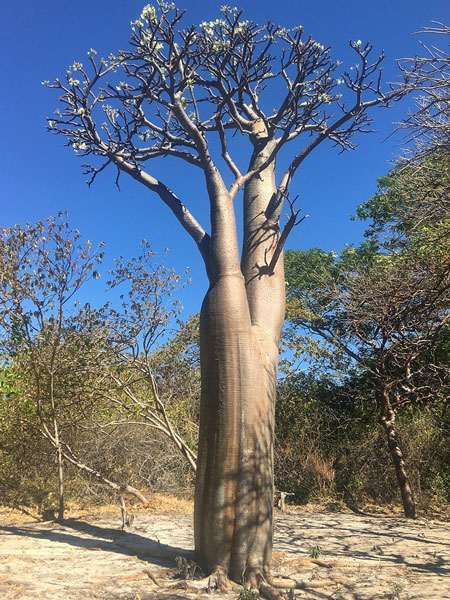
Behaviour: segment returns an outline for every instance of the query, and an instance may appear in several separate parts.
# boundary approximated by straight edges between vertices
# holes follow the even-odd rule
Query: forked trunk
[[[406,467],[402,452],[400,447],[396,430],[396,415],[395,411],[390,404],[387,390],[382,393],[383,398],[382,407],[382,413],[380,418],[380,422],[384,429],[386,434],[388,446],[394,466],[403,504],[404,513],[407,518],[416,518],[416,508],[412,488],[407,474]]]
[[[281,258],[274,274],[270,275],[262,268],[270,259],[278,239],[278,226],[266,222],[265,210],[274,191],[273,166],[247,185],[244,195],[244,246],[241,266],[233,261],[214,278],[202,305],[200,330],[202,386],[200,430],[195,505],[195,543],[198,559],[208,572],[219,569],[236,581],[241,581],[253,572],[266,570],[271,561],[273,526],[273,459],[274,413],[278,358],[278,347],[284,315],[284,275]],[[263,160],[263,156],[255,153],[253,161]]]

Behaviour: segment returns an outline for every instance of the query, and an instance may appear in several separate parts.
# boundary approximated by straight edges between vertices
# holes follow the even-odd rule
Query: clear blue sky
[[[138,17],[145,2],[133,0],[79,0],[75,2],[23,0],[5,3],[2,10],[1,52],[3,92],[1,96],[2,134],[2,160],[1,227],[37,220],[67,209],[72,225],[95,244],[104,240],[109,257],[137,255],[140,238],[147,238],[155,251],[161,252],[167,245],[170,249],[169,263],[180,270],[187,266],[192,268],[193,283],[183,294],[182,300],[189,312],[197,311],[207,284],[196,248],[160,200],[123,175],[120,193],[114,185],[114,171],[106,171],[89,190],[82,173],[81,162],[70,149],[63,147],[63,139],[46,133],[44,116],[50,116],[57,105],[56,93],[40,85],[41,81],[61,75],[74,60],[87,61],[86,53],[92,47],[104,56],[126,46],[131,20]],[[363,227],[348,220],[357,204],[367,199],[376,189],[376,178],[389,170],[389,164],[399,152],[398,137],[381,142],[407,111],[410,101],[405,100],[392,110],[378,109],[374,114],[377,133],[358,137],[358,150],[341,156],[329,145],[314,152],[297,175],[291,191],[300,194],[300,204],[311,217],[294,231],[289,241],[288,247],[305,249],[315,246],[337,250],[346,243],[359,241]],[[433,20],[449,22],[450,0],[378,0],[371,2],[352,0],[276,0],[245,0],[238,5],[245,10],[245,17],[260,22],[270,20],[288,27],[302,24],[306,32],[325,45],[331,45],[333,57],[345,60],[349,55],[348,40],[372,41],[377,49],[386,53],[385,80],[390,82],[396,75],[395,59],[420,53],[419,40],[427,37],[412,35]],[[168,167],[159,165],[155,174],[179,194],[207,226],[206,199],[203,182],[195,172],[186,178],[186,169],[176,172],[173,163]],[[187,8],[186,25],[217,18],[224,0],[179,0],[178,6]]]

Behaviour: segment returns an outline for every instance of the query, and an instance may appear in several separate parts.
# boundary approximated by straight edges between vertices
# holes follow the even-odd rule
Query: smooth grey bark
[[[198,559],[208,572],[220,570],[235,581],[253,577],[255,572],[265,572],[271,561],[273,527],[273,460],[274,414],[279,342],[284,316],[284,275],[282,255],[270,276],[265,268],[276,247],[279,236],[278,224],[267,219],[266,210],[275,192],[274,163],[247,183],[244,190],[244,236],[242,261],[240,265],[231,198],[213,217],[211,244],[212,282],[201,307],[200,334],[202,385],[200,427],[195,503],[195,545]],[[250,169],[257,167],[270,149],[268,145],[253,155]],[[219,219],[216,229],[214,219]]]

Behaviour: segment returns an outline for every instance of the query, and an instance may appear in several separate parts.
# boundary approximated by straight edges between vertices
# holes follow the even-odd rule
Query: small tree
[[[141,256],[126,262],[122,257],[116,260],[115,268],[110,273],[111,279],[108,283],[108,290],[120,292],[120,307],[116,309],[108,304],[98,311],[91,311],[86,317],[86,325],[92,328],[94,323],[107,330],[108,334],[101,350],[107,365],[102,373],[104,380],[97,393],[125,413],[125,423],[131,417],[143,421],[149,427],[160,431],[172,441],[190,465],[191,469],[196,470],[196,455],[178,432],[167,412],[166,407],[174,390],[170,382],[164,380],[158,372],[163,355],[168,353],[161,342],[169,332],[181,310],[180,303],[172,294],[182,285],[180,276],[162,264],[155,264],[155,253],[151,251],[147,241],[143,239]],[[188,338],[193,325],[179,323],[178,336],[170,340],[174,346],[184,331]]]
[[[64,462],[69,463],[117,492],[129,492],[145,502],[145,496],[128,484],[120,484],[104,474],[103,468],[93,468],[83,460],[72,442],[95,414],[109,411],[104,399],[111,403],[112,393],[117,397],[133,396],[129,381],[123,382],[121,376],[140,365],[140,383],[144,377],[143,413],[169,437],[192,463],[193,454],[173,428],[158,393],[156,383],[149,366],[149,349],[165,331],[170,318],[178,313],[178,301],[169,297],[178,286],[179,277],[173,272],[151,262],[154,255],[145,244],[145,254],[128,262],[119,259],[112,273],[111,288],[132,279],[128,300],[122,299],[120,309],[113,309],[107,304],[100,309],[93,309],[89,303],[79,307],[79,290],[91,277],[99,278],[96,266],[102,261],[103,251],[93,252],[89,242],[82,244],[78,230],[71,230],[63,214],[56,218],[50,218],[35,225],[18,226],[0,231],[0,316],[1,348],[9,369],[4,373],[17,378],[16,392],[2,398],[2,408],[13,402],[21,406],[19,421],[27,423],[28,428],[36,428],[55,451],[58,475],[59,519],[64,518]],[[145,352],[139,352],[141,342]]]
[[[61,438],[61,418],[73,417],[75,404],[81,407],[83,394],[74,401],[73,394],[65,395],[73,367],[73,363],[86,348],[74,352],[73,343],[79,344],[79,339],[74,340],[72,324],[67,318],[67,308],[83,284],[95,273],[95,265],[102,259],[102,252],[92,253],[89,243],[84,246],[79,245],[80,234],[76,231],[71,231],[61,214],[59,219],[52,218],[24,228],[18,226],[2,230],[0,241],[0,294],[2,345],[4,354],[17,365],[21,364],[28,377],[22,377],[24,395],[31,397],[41,432],[54,447],[58,471],[59,491],[59,520],[64,518],[64,483],[63,450]],[[77,371],[83,370],[83,363],[78,360]]]
[[[290,296],[289,317],[295,325],[322,339],[327,346],[347,356],[356,368],[362,368],[370,374],[380,412],[380,422],[385,430],[401,493],[406,517],[415,517],[414,499],[396,429],[396,417],[398,410],[412,403],[425,403],[441,397],[449,375],[448,367],[440,356],[440,349],[447,335],[450,315],[450,240],[448,227],[450,216],[447,194],[448,184],[448,159],[440,156],[425,158],[422,170],[415,163],[381,180],[382,192],[358,208],[358,215],[374,220],[368,230],[369,239],[359,247],[344,250],[339,260],[334,254],[315,250],[304,253],[289,252],[287,275]]]
[[[161,198],[196,244],[203,259],[210,284],[201,311],[201,366],[202,392],[195,506],[195,547],[204,569],[217,575],[217,581],[249,579],[253,584],[263,586],[271,558],[273,519],[273,450],[274,406],[279,342],[284,316],[284,280],[282,250],[287,235],[299,218],[288,195],[293,176],[312,151],[327,139],[342,151],[354,148],[353,134],[368,130],[368,111],[376,106],[387,106],[406,91],[404,87],[382,91],[380,65],[383,55],[372,58],[371,44],[351,42],[357,64],[347,71],[331,58],[330,49],[305,35],[301,26],[289,30],[270,23],[262,26],[242,18],[242,11],[224,6],[219,19],[178,30],[184,12],[161,1],[158,9],[148,4],[133,25],[129,49],[99,60],[94,49],[89,52],[89,69],[75,61],[64,78],[47,84],[60,92],[61,107],[49,121],[50,132],[62,135],[80,156],[101,160],[85,166],[92,180],[110,164],[117,168],[117,177],[124,172]],[[160,156],[181,160],[203,172],[212,226],[209,235],[176,194],[143,166]],[[242,187],[244,191],[243,244],[240,256],[233,202]],[[247,145],[248,168],[240,166],[229,138],[238,133]],[[283,147],[292,147],[292,154],[276,180],[275,162]],[[279,231],[284,200],[288,199],[291,212],[283,229]],[[224,183],[230,174],[231,186]]]

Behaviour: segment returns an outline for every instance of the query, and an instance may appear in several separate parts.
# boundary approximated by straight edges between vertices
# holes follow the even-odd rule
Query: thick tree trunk
[[[262,573],[269,567],[271,559],[273,527],[273,457],[274,415],[279,341],[284,315],[284,277],[282,259],[272,275],[261,269],[274,251],[278,237],[278,227],[267,222],[264,212],[274,192],[273,167],[251,181],[244,192],[244,247],[241,267],[232,261],[214,277],[203,304],[201,314],[201,354],[202,388],[200,430],[195,503],[195,544],[198,558],[207,571],[219,570],[235,581],[254,577],[255,572]],[[262,155],[254,154],[253,161],[262,160]]]
[[[389,449],[395,470],[400,491],[405,515],[408,518],[416,518],[416,508],[412,488],[407,474],[406,467],[402,452],[400,447],[396,430],[396,414],[390,404],[387,390],[382,393],[383,398],[380,422],[384,429],[386,434]]]

